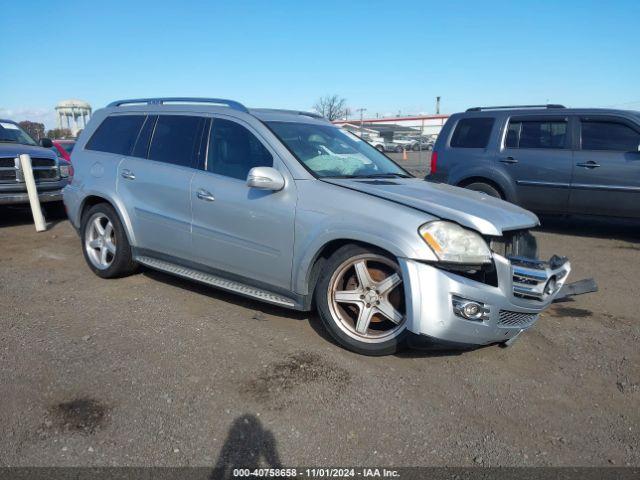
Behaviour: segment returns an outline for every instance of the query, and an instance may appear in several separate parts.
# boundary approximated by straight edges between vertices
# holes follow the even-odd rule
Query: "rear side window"
[[[491,132],[494,122],[494,118],[467,118],[459,121],[456,126],[449,145],[454,148],[486,148],[488,144]]]
[[[567,147],[567,138],[568,124],[566,120],[511,120],[508,127],[505,143],[505,148],[558,149],[562,149]]]
[[[581,125],[582,150],[604,150],[629,152],[638,150],[640,143],[640,133],[625,124],[606,121],[586,121],[582,120]]]
[[[238,179],[245,180],[251,168],[261,166],[273,167],[273,157],[258,139],[247,129],[238,123],[215,118],[211,132],[208,152],[207,170],[214,173]]]
[[[146,119],[139,134],[131,155],[135,157],[146,158],[148,154],[150,140],[155,126],[157,115],[149,115]]]
[[[195,165],[200,146],[200,140],[206,119],[202,117],[181,115],[160,115],[157,120],[149,149],[148,159],[181,166],[191,167]]]
[[[130,155],[142,125],[145,119],[145,115],[113,115],[104,120],[94,133],[88,142],[85,149],[122,155]]]

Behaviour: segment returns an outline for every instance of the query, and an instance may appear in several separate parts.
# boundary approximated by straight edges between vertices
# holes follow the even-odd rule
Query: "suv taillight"
[[[433,151],[431,156],[430,165],[430,175],[435,173],[437,169],[437,163],[438,155],[437,151]]]

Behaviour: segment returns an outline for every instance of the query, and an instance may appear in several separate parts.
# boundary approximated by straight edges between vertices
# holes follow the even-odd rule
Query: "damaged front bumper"
[[[507,342],[535,324],[541,312],[547,308],[558,294],[567,280],[571,267],[569,262],[564,258],[554,256],[547,262],[517,257],[507,258],[494,253],[493,258],[496,271],[497,286],[473,280],[453,271],[443,269],[427,263],[409,259],[399,259],[406,283],[406,292],[408,331],[442,341],[470,345],[482,345]]]

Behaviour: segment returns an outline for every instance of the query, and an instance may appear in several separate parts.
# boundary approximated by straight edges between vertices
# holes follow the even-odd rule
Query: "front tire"
[[[112,206],[106,203],[100,203],[92,207],[82,215],[81,236],[84,257],[90,269],[97,275],[103,278],[115,278],[125,276],[134,272],[138,266],[132,257],[132,250],[125,231],[118,214]]]
[[[407,320],[402,273],[396,260],[380,251],[355,245],[347,245],[337,250],[327,261],[320,275],[315,291],[315,300],[320,317],[325,327],[339,345],[360,354],[377,356],[393,354],[403,347],[407,334]]]
[[[500,191],[493,186],[489,184],[482,182],[474,182],[463,187],[475,191],[482,192],[490,196],[501,199],[505,199],[504,198]]]

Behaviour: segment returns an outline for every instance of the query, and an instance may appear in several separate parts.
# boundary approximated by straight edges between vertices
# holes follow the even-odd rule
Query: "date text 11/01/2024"
[[[400,475],[397,470],[382,468],[309,468],[303,469],[289,468],[275,469],[270,467],[265,469],[233,469],[233,478],[248,477],[285,477],[332,478],[352,478],[356,477],[371,478],[398,478]]]

